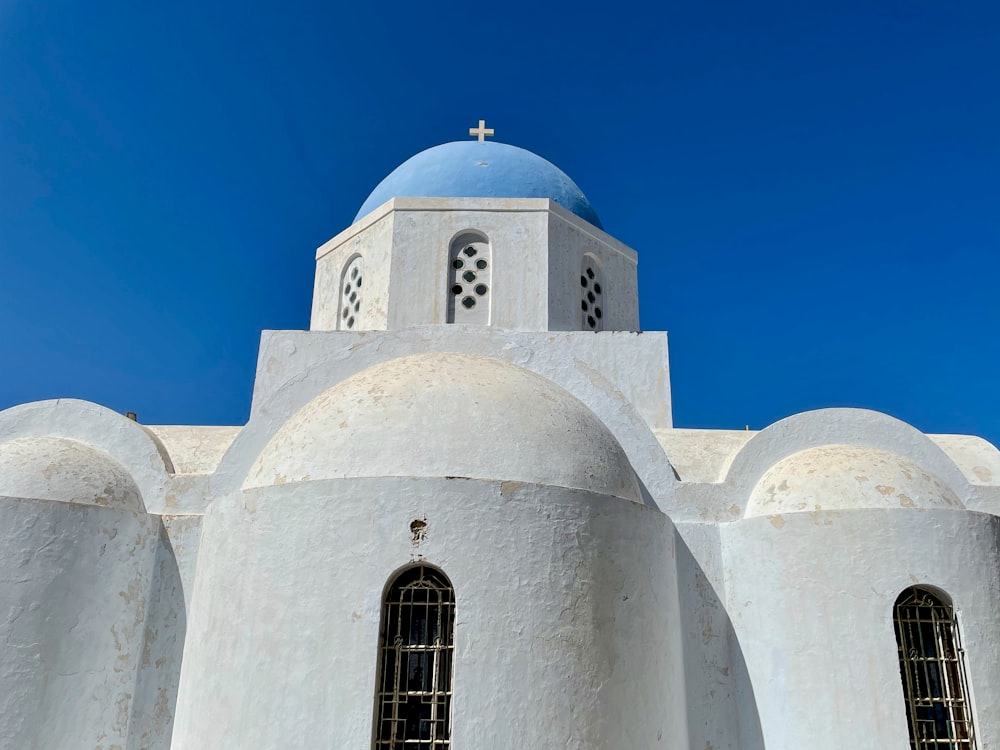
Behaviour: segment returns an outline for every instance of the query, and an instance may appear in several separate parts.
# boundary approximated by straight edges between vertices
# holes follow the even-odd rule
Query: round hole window
[[[596,322],[593,316],[588,316],[587,321],[590,327],[592,328],[596,327]]]
[[[582,300],[581,303],[581,307],[582,311],[586,312],[588,309],[588,304],[586,300]]]
[[[600,283],[595,283],[594,286],[594,290],[597,294],[601,294],[602,293],[602,289]],[[360,279],[358,283],[360,286]]]
[[[356,279],[358,275],[358,271],[357,267],[354,267],[351,272],[351,279]]]
[[[486,294],[489,288],[484,284],[479,284],[475,286],[475,291],[477,295],[482,296]]]
[[[347,322],[348,328],[353,328],[353,327],[355,323],[355,319],[353,316],[349,318]]]
[[[481,258],[476,261],[475,266],[480,270],[486,269],[488,263],[485,259]]]
[[[458,284],[454,284],[451,289],[452,294],[456,295],[460,295],[462,293],[463,289],[462,285]]]
[[[455,258],[452,262],[452,267],[456,269],[460,269],[464,267],[464,261],[460,258]]]
[[[594,314],[597,319],[600,319],[604,316],[600,307],[595,307],[594,312]]]
[[[359,276],[356,280],[355,285],[356,283],[356,287],[360,288],[362,285],[362,277]]]
[[[585,288],[588,286],[588,281],[586,277],[587,276],[581,276],[581,286]]]

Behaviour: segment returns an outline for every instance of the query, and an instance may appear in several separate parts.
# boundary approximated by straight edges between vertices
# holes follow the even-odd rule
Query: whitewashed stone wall
[[[147,610],[154,571],[159,522],[146,514],[88,505],[0,497],[0,613],[0,743],[1,747],[46,750],[53,748],[129,748],[129,725],[134,707],[137,671],[142,664]]]
[[[671,526],[665,516],[641,504],[580,491],[515,482],[395,478],[311,482],[257,489],[218,500],[207,513],[174,739],[174,748],[317,747],[368,747],[371,742],[381,595],[395,571],[417,559],[437,566],[451,578],[457,595],[454,746],[483,748],[533,747],[601,748],[683,746],[686,735],[678,605]],[[415,518],[427,522],[426,539],[415,545],[409,527]]]
[[[966,511],[885,509],[852,511],[823,511],[746,519],[723,527],[724,557],[728,572],[727,605],[741,645],[766,748],[905,747],[908,741],[906,712],[893,625],[893,605],[899,593],[919,583],[946,591],[955,604],[966,652],[980,749],[994,748],[1000,737],[1000,661],[997,626],[1000,621],[1000,592],[998,588],[1000,517]]]

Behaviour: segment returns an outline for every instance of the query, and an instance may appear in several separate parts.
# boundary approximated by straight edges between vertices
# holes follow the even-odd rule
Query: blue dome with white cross
[[[420,152],[403,163],[378,184],[364,203],[355,218],[355,222],[394,197],[519,198],[548,198],[598,228],[602,228],[599,218],[580,188],[558,167],[529,151],[505,143],[469,140],[446,143]]]

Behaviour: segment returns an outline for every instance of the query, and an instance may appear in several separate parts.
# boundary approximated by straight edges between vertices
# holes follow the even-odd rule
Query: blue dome
[[[355,222],[393,197],[548,198],[595,226],[602,229],[599,218],[589,202],[577,185],[556,166],[529,151],[504,143],[485,141],[459,141],[439,145],[418,153],[399,166],[380,183],[369,196],[355,218]]]

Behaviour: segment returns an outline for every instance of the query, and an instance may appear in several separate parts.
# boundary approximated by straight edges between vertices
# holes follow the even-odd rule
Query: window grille
[[[899,661],[907,712],[911,750],[973,750],[975,745],[971,708],[969,704],[964,652],[961,646],[958,625],[951,606],[926,589],[911,587],[901,594],[895,604],[894,619]]]
[[[359,256],[355,256],[344,269],[341,280],[341,298],[339,328],[343,330],[354,329],[360,316],[361,298],[361,290],[363,279],[363,259]]]
[[[603,291],[600,275],[601,266],[593,256],[586,254],[583,259],[580,278],[581,288],[581,317],[583,330],[600,331],[604,329]]]
[[[383,610],[380,644],[380,670],[377,690],[375,750],[450,749],[451,725],[452,671],[454,648],[454,592],[448,579],[438,570],[421,565],[406,569],[394,580],[387,593]]]
[[[457,237],[452,243],[449,253],[449,270],[448,323],[488,324],[490,320],[491,257],[490,247],[486,238],[476,233],[469,232]]]

